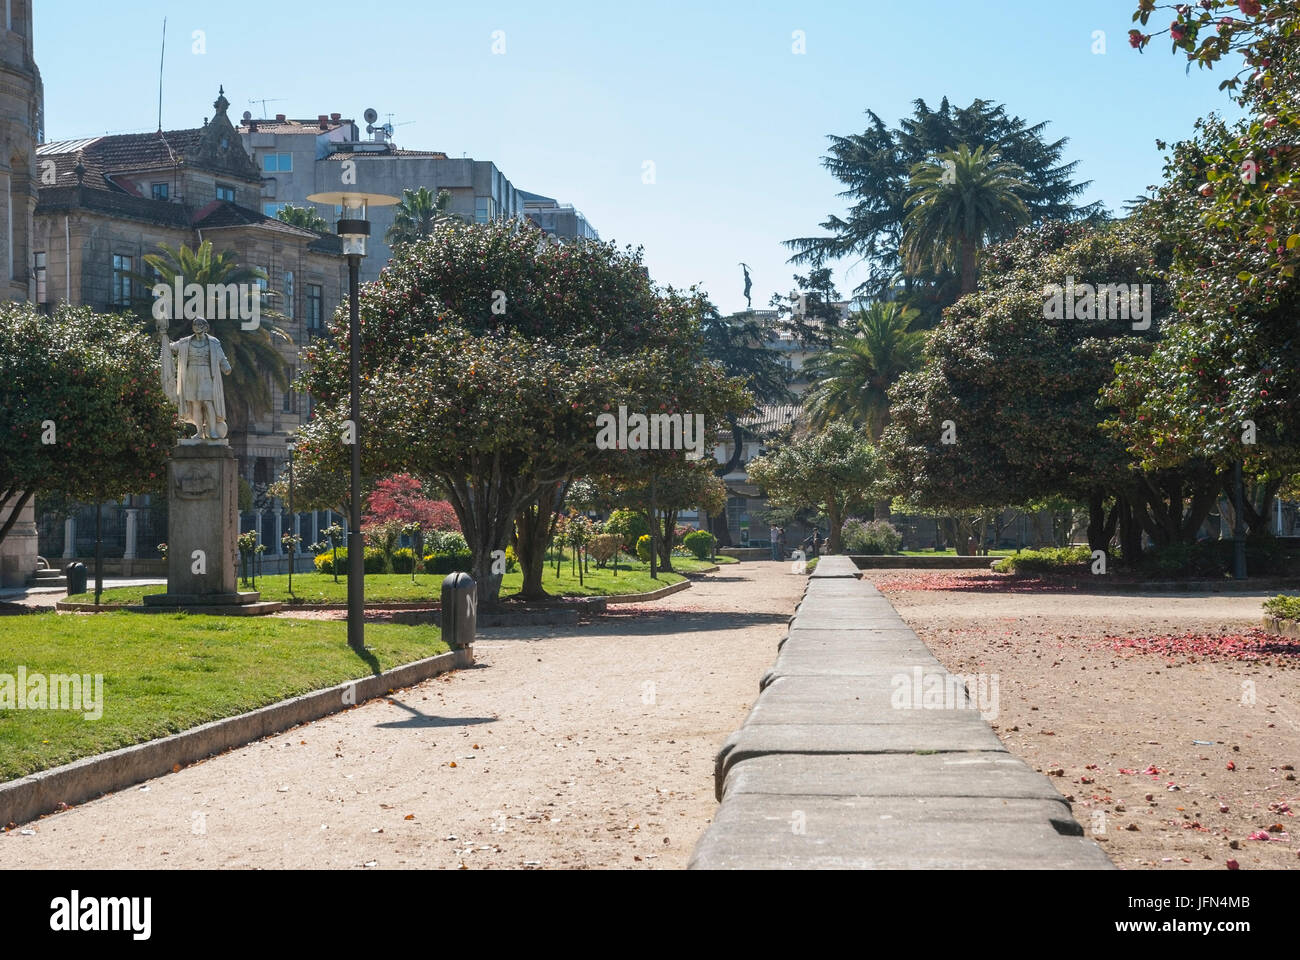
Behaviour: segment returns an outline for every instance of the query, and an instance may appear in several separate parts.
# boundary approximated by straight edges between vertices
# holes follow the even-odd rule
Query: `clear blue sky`
[[[643,246],[654,279],[683,286],[701,281],[724,312],[744,307],[739,260],[751,265],[755,307],[792,285],[783,239],[813,233],[828,213],[844,211],[838,184],[820,165],[828,134],[862,131],[866,107],[892,122],[909,113],[912,99],[991,100],[1069,140],[1067,157],[1079,161],[1078,179],[1095,181],[1087,194],[1114,209],[1160,178],[1162,162],[1153,140],[1185,138],[1198,115],[1231,106],[1216,86],[1224,74],[1185,69],[1164,38],[1140,55],[1126,44],[1134,0],[956,0],[812,2],[496,3],[431,4],[425,0],[228,1],[215,13],[188,2],[36,0],[35,43],[46,90],[47,140],[149,130],[157,127],[159,46],[163,16],[169,17],[162,123],[167,129],[200,125],[223,83],[236,120],[254,98],[277,98],[266,111],[302,117],[337,111],[356,119],[368,105],[395,116],[398,145],[494,161],[516,186],[576,204],[606,239]],[[864,277],[843,262],[836,273],[844,293]],[[192,53],[192,31],[205,30],[206,53]],[[792,54],[793,31],[803,30],[807,53]],[[1092,53],[1096,29],[1106,31],[1106,54]],[[494,55],[492,33],[504,30],[505,54]],[[642,184],[645,160],[655,163],[656,183]]]

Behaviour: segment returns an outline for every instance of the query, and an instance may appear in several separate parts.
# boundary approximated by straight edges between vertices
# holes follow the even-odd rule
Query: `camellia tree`
[[[841,553],[843,523],[849,516],[862,510],[881,493],[885,467],[864,433],[842,422],[834,422],[823,431],[797,436],[763,456],[751,460],[748,466],[748,479],[763,489],[774,505],[792,507],[820,507],[828,518],[828,553]]]
[[[563,486],[607,454],[596,446],[596,416],[624,405],[633,410],[720,414],[715,395],[729,396],[740,388],[704,358],[689,306],[652,288],[638,253],[595,242],[558,244],[527,223],[497,222],[435,233],[403,247],[377,280],[362,297],[363,471],[373,476],[405,471],[435,481],[446,491],[471,549],[480,602],[494,604],[502,580],[498,560],[514,533],[524,578],[523,596],[542,596],[543,560]],[[349,388],[344,313],[334,316],[335,338],[314,342],[303,354],[312,369],[307,382],[317,401],[317,417],[304,430],[303,455],[323,462],[329,472],[344,473],[347,452],[342,441]]]
[[[1170,314],[1169,290],[1156,274],[1169,255],[1152,242],[1143,224],[1127,221],[1102,227],[1054,224],[1027,231],[989,251],[988,271],[977,294],[962,298],[930,336],[923,370],[903,377],[891,393],[893,418],[881,445],[897,488],[924,507],[977,510],[992,504],[1020,504],[1057,495],[1089,504],[1088,536],[1093,549],[1106,549],[1118,523],[1127,556],[1136,556],[1144,530],[1158,543],[1192,539],[1213,504],[1214,474],[1203,461],[1188,461],[1172,472],[1135,471],[1123,443],[1101,428],[1114,407],[1098,407],[1098,392],[1112,380],[1116,363],[1148,353]]]
[[[9,508],[9,518],[0,529],[0,542],[12,528],[19,512],[35,494],[53,490],[73,499],[96,504],[132,495],[165,489],[167,455],[181,433],[175,408],[164,394],[158,371],[155,344],[130,317],[97,314],[84,307],[61,306],[52,317],[43,316],[31,304],[0,301],[0,508]],[[96,601],[102,587],[102,550],[96,539]]]
[[[1198,189],[1215,157],[1246,132],[1248,122],[1231,127],[1213,117],[1198,124],[1195,138],[1175,146],[1166,168],[1167,182],[1139,214],[1152,233],[1173,250],[1167,278],[1180,312],[1151,356],[1135,357],[1120,364],[1105,397],[1118,411],[1107,425],[1146,469],[1176,468],[1206,459],[1218,469],[1220,485],[1230,501],[1234,499],[1234,467],[1240,462],[1250,487],[1242,505],[1249,528],[1257,533],[1267,530],[1272,499],[1285,480],[1300,468],[1300,351],[1296,318],[1300,300],[1295,280],[1272,269],[1275,249],[1246,239],[1247,229],[1218,221],[1213,198]]]

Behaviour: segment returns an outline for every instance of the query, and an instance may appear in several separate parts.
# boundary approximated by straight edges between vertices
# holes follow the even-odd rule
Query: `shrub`
[[[518,559],[513,546],[507,546],[505,552],[506,572],[511,573],[518,569]]]
[[[630,553],[641,536],[649,534],[649,522],[644,513],[623,509],[613,511],[605,525],[606,532],[620,535],[623,548]]]
[[[424,559],[425,571],[431,574],[444,576],[453,572],[471,572],[472,566],[472,554],[468,551],[460,551],[462,552],[427,554]]]
[[[621,535],[614,533],[604,533],[593,537],[587,548],[590,556],[596,560],[598,568],[602,568],[621,551],[622,539]]]
[[[902,542],[902,535],[893,525],[886,521],[864,521],[857,519],[851,519],[845,522],[842,532],[842,539],[845,550],[851,554],[868,554],[875,555],[896,553]]]
[[[393,573],[409,574],[414,571],[415,559],[414,551],[410,548],[400,548],[393,552],[391,563]]]
[[[1089,569],[1092,561],[1091,551],[1085,546],[1063,548],[1047,548],[1040,550],[1026,550],[998,561],[993,567],[996,572],[1017,574],[1055,572],[1077,572]]]
[[[1300,621],[1300,597],[1295,596],[1279,595],[1265,601],[1264,606],[1265,613],[1278,619]]]
[[[364,558],[364,574],[380,574],[385,572],[383,552],[378,548],[371,547],[365,549]],[[314,561],[315,566],[318,572],[328,574],[334,574],[333,561],[333,550],[318,554]],[[347,548],[340,547],[337,552],[340,575],[347,575],[350,569],[347,558]]]
[[[1139,561],[1141,567],[1160,576],[1179,577],[1203,577],[1216,578],[1230,575],[1234,568],[1235,544],[1230,538],[1189,544],[1183,543],[1147,550]],[[1247,568],[1252,575],[1278,575],[1287,573],[1289,564],[1285,549],[1279,540],[1271,536],[1254,536],[1246,539],[1246,554]]]
[[[463,535],[458,531],[443,531],[433,530],[424,534],[423,542],[426,554],[447,554],[469,552],[469,546]]]
[[[639,560],[643,562],[648,562],[650,558],[651,540],[650,536],[647,534],[639,537],[636,542],[636,554]]]
[[[683,542],[685,547],[699,560],[706,560],[712,555],[715,539],[712,534],[704,531],[692,531],[685,536]]]

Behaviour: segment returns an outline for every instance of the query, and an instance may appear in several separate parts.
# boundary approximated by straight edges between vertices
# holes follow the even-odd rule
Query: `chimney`
[[[282,123],[286,121],[286,114],[280,113],[275,116],[276,121]]]
[[[341,113],[335,113],[330,114],[330,120],[337,122],[342,119]]]
[[[255,119],[250,119],[247,123],[248,129],[250,133],[256,133],[258,130],[258,121]]]
[[[318,116],[318,123],[321,130],[325,130],[328,129],[328,115],[322,114]]]

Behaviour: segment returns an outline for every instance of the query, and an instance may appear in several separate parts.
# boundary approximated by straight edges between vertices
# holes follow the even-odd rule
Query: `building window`
[[[268,301],[269,277],[269,271],[263,270],[262,275],[255,280],[260,292],[260,303],[262,309],[267,309],[271,306]]]
[[[323,310],[323,298],[321,284],[309,284],[306,289],[306,324],[309,329],[318,329],[322,328]]]
[[[161,201],[165,201],[169,199],[169,184],[166,182],[151,183],[151,189],[152,199]]]
[[[474,197],[474,223],[487,223],[488,221],[496,219],[497,207],[496,201],[489,197]]]
[[[263,168],[264,172],[292,172],[292,154],[288,153],[268,153],[263,156]]]
[[[234,203],[236,195],[234,186],[226,184],[218,183],[216,186],[216,199],[220,201],[225,201]]]
[[[45,252],[36,252],[34,256],[34,266],[36,301],[39,305],[47,302],[47,268]]]
[[[288,369],[289,388],[284,391],[282,401],[282,413],[294,413],[296,409],[295,396],[293,387],[293,383],[296,378],[296,367],[290,366]]]
[[[118,255],[113,255],[112,262],[113,270],[111,303],[115,306],[129,306],[132,301],[132,285],[133,257]]]
[[[284,298],[284,311],[287,318],[293,319],[294,315],[294,275],[292,271],[285,271],[283,280]]]

